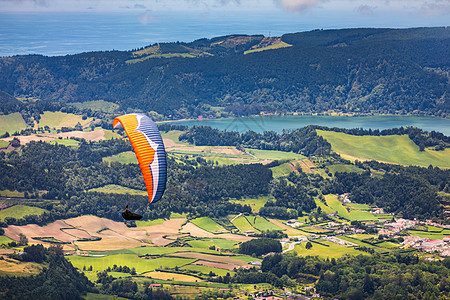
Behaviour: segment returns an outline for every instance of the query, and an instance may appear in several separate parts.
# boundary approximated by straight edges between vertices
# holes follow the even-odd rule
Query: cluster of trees
[[[150,288],[147,284],[143,289],[140,290],[137,283],[130,278],[120,279],[116,279],[112,276],[108,274],[107,270],[97,273],[97,283],[101,284],[99,289],[102,294],[108,294],[123,297],[127,299],[146,300],[160,300],[171,300],[176,298],[172,297],[168,291],[161,288],[156,289]]]
[[[403,217],[412,219],[415,218],[422,219],[435,217],[442,219],[442,208],[440,202],[440,197],[437,191],[442,191],[447,192],[450,188],[448,182],[450,175],[450,171],[430,166],[429,168],[413,167],[414,166],[406,167],[375,162],[357,163],[364,168],[368,167],[385,172],[381,177],[377,176],[371,176],[370,170],[361,174],[353,173],[336,173],[332,181],[327,184],[323,189],[322,193],[326,194],[330,193],[337,194],[350,193],[350,199],[358,203],[362,203],[373,204],[384,209],[388,212],[402,215]]]
[[[419,259],[416,255],[405,253],[396,253],[386,256],[375,254],[371,255],[347,256],[337,259],[323,259],[316,256],[299,257],[291,254],[278,254],[266,256],[262,263],[261,271],[239,269],[233,277],[229,278],[230,283],[269,283],[277,287],[287,287],[294,284],[296,280],[306,283],[315,283],[316,291],[325,297],[344,299],[437,299],[450,297],[450,257],[440,261],[429,262],[423,259]]]
[[[239,246],[239,253],[244,254],[255,256],[260,256],[267,253],[274,252],[278,253],[282,251],[281,243],[277,240],[271,238],[267,238],[263,237],[263,238],[254,239],[246,242],[241,243]]]
[[[209,40],[204,39],[189,43],[162,44],[157,47],[162,54],[172,51],[179,53],[214,53],[214,56],[206,55],[191,59],[160,57],[127,64],[127,60],[132,59],[132,53],[127,51],[93,52],[61,57],[47,57],[36,55],[16,56],[12,59],[0,61],[0,90],[14,96],[29,96],[44,100],[72,101],[102,99],[119,104],[124,111],[128,108],[149,111],[153,110],[161,114],[178,118],[193,117],[210,112],[205,106],[228,107],[231,113],[246,114],[247,110],[320,112],[335,109],[348,112],[419,113],[444,115],[449,113],[445,100],[448,94],[446,73],[440,71],[448,66],[448,32],[443,28],[420,28],[407,30],[383,29],[326,30],[284,35],[281,39],[293,47],[242,55],[247,50],[261,42],[263,36],[229,36]]]
[[[136,195],[107,194],[85,191],[90,189],[110,184],[114,184],[145,191],[144,184],[139,166],[135,164],[105,163],[101,161],[103,157],[129,150],[130,146],[121,139],[94,143],[81,143],[78,148],[72,148],[40,142],[32,142],[23,146],[20,150],[7,153],[0,152],[0,191],[5,189],[23,191],[34,196],[56,201],[46,201],[35,204],[50,211],[40,215],[26,216],[22,219],[6,218],[0,225],[5,226],[9,224],[21,225],[29,223],[44,224],[49,221],[87,214],[91,214],[116,220],[121,220],[120,213],[128,202],[133,210],[147,218],[169,217],[171,212],[188,212],[195,216],[224,216],[232,212],[251,212],[250,207],[228,202],[229,198],[264,195],[269,193],[272,174],[270,169],[260,164],[223,166],[224,167],[200,166],[194,167],[184,161],[169,160],[168,186],[163,200],[149,207],[147,197]],[[47,191],[41,196],[36,193],[43,190]]]
[[[24,248],[23,260],[47,264],[38,275],[14,277],[16,276],[0,276],[0,288],[1,298],[6,299],[36,299],[36,297],[44,299],[83,299],[83,295],[92,290],[92,285],[83,273],[78,272],[64,257],[61,247],[55,246],[51,246],[47,249],[40,245],[35,245]]]
[[[313,126],[309,126],[291,131],[287,131],[281,134],[271,131],[266,131],[262,134],[252,131],[248,131],[243,133],[223,131],[206,126],[193,126],[180,136],[179,139],[196,145],[219,145],[236,146],[240,148],[244,147],[267,150],[275,150],[299,153],[309,156],[312,155],[323,155],[330,154],[331,150],[331,145],[320,136],[318,136]]]

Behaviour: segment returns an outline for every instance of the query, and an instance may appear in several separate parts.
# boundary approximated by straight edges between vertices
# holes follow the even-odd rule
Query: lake
[[[176,124],[192,126],[195,125],[201,125],[210,126],[222,130],[243,132],[250,130],[257,132],[269,131],[282,132],[283,129],[295,129],[311,125],[316,125],[352,129],[350,128],[379,129],[381,130],[386,129],[410,126],[417,127],[427,131],[437,131],[443,133],[448,136],[450,135],[450,119],[429,117],[397,116],[358,116],[354,117],[334,116],[311,116],[259,116],[234,118],[212,119],[178,121]]]

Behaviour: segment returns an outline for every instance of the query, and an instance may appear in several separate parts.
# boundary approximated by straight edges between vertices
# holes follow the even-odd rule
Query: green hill
[[[332,146],[332,150],[338,153],[345,158],[353,160],[375,160],[385,162],[407,165],[429,166],[430,165],[446,168],[450,168],[450,149],[448,148],[442,151],[437,151],[426,149],[423,151],[419,151],[419,147],[406,135],[374,136],[356,136],[338,132],[317,130],[317,133],[328,141]]]
[[[136,109],[151,111],[178,118],[215,114],[212,108],[222,108],[231,114],[244,115],[267,111],[282,111],[321,112],[333,109],[345,112],[408,113],[422,113],[430,115],[449,115],[448,101],[441,101],[449,94],[447,71],[450,61],[449,29],[443,28],[325,30],[288,34],[278,37],[235,35],[199,40],[188,43],[161,43],[134,51],[93,52],[61,57],[50,57],[31,55],[0,59],[0,89],[11,95],[22,95],[43,100],[77,102],[81,99],[91,101],[100,99],[120,105],[122,109]],[[277,49],[279,45],[293,45]]]

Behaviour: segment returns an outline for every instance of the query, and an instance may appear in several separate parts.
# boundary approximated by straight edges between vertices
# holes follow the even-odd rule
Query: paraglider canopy
[[[166,185],[167,173],[166,154],[162,138],[154,122],[148,117],[142,114],[128,114],[117,117],[113,120],[113,128],[124,128],[125,131],[131,143],[139,163],[143,176],[147,190],[150,203],[160,200],[163,195]]]

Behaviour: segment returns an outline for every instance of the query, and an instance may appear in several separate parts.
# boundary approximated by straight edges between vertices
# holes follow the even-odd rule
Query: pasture
[[[41,116],[39,123],[39,127],[43,127],[48,126],[51,128],[72,127],[75,127],[76,124],[79,123],[83,126],[87,125],[94,120],[89,117],[87,119],[83,120],[82,116],[69,113],[45,111]]]
[[[245,198],[238,200],[231,200],[231,202],[236,203],[243,205],[248,205],[251,207],[252,213],[258,213],[260,208],[264,206],[272,197],[268,196],[260,196],[256,198]]]
[[[248,50],[244,52],[245,55],[248,54],[270,50],[280,49],[283,48],[287,47],[291,47],[292,45],[289,44],[282,41],[278,41],[280,42],[277,42],[265,47]]]
[[[269,219],[270,222],[281,229],[285,233],[289,236],[310,236],[311,234],[301,230],[293,228],[293,227],[283,224],[284,221],[282,221],[274,219]]]
[[[231,222],[243,233],[247,231],[253,231],[256,233],[260,232],[259,231],[251,225],[245,216],[240,216],[236,218]]]
[[[333,175],[338,172],[342,173],[344,172],[349,173],[354,172],[360,174],[364,172],[364,170],[354,165],[344,164],[336,164],[338,165],[334,165],[326,166]]]
[[[264,218],[259,216],[246,216],[246,218],[250,224],[252,226],[260,231],[275,230],[281,230],[283,229],[274,224],[268,221]]]
[[[378,218],[367,210],[367,206],[363,205],[361,206],[363,210],[352,209],[347,209],[347,204],[343,205],[336,195],[328,195],[324,195],[328,206],[341,217],[348,220],[352,221],[356,220],[361,221],[377,220]],[[349,208],[351,207],[353,208],[358,207],[358,205],[350,206],[354,203],[349,203]]]
[[[232,276],[236,273],[234,272],[229,270],[212,267],[210,267],[202,265],[189,264],[184,266],[179,269],[184,270],[186,270],[198,272],[207,275],[211,272],[219,276],[224,276],[228,273]]]
[[[438,233],[430,232],[415,230],[408,230],[409,235],[413,236],[417,236],[425,238],[434,239],[442,239],[447,236],[450,236],[450,229],[445,229]]]
[[[102,158],[103,162],[107,162],[109,163],[114,162],[118,162],[122,164],[138,164],[138,161],[134,152],[132,151],[126,151],[128,152],[123,152],[118,154]]]
[[[24,192],[15,191],[7,190],[4,190],[0,191],[0,196],[9,197],[17,197],[21,198],[24,197]]]
[[[6,115],[0,115],[0,135],[2,135],[7,132],[11,134],[15,133],[16,131],[20,131],[26,128],[27,126],[21,114],[17,112],[18,113],[14,113]]]
[[[447,168],[450,168],[450,149],[448,148],[443,151],[435,151],[427,149],[424,151],[419,151],[419,147],[406,135],[376,136],[355,136],[337,132],[317,130],[317,133],[328,141],[332,146],[332,150],[338,153],[344,158],[352,160],[374,160],[391,163],[406,165],[416,165],[425,167],[430,165]]]
[[[44,267],[36,263],[28,262],[23,262],[8,258],[0,260],[0,275],[15,276],[28,276],[38,274],[42,269]]]
[[[110,193],[117,194],[124,194],[137,195],[141,195],[145,196],[147,195],[147,191],[138,190],[118,185],[113,184],[109,184],[102,187],[90,189],[89,191],[92,192]]]
[[[295,246],[296,253],[300,256],[318,256],[324,258],[338,258],[348,254],[349,255],[353,255],[364,254],[364,252],[359,251],[351,247],[344,247],[325,240],[320,240],[320,243],[328,246],[324,246],[317,243],[312,243],[312,248],[308,250],[305,247],[307,242],[304,242]]]
[[[224,239],[196,239],[198,240],[193,240],[186,242],[186,243],[195,248],[203,248],[210,249],[208,248],[214,245],[214,246],[220,249],[232,249],[240,242]]]
[[[180,267],[194,262],[196,259],[169,257],[160,257],[151,259],[141,258],[133,254],[118,254],[116,255],[112,255],[101,257],[70,256],[66,257],[76,268],[82,269],[84,265],[85,267],[92,266],[94,271],[102,271],[114,265],[121,266],[135,267],[137,273],[142,273],[156,270],[157,269]]]
[[[273,176],[274,178],[278,178],[287,176],[292,172],[292,168],[290,164],[289,163],[285,163],[278,166],[270,168],[272,170]]]
[[[202,218],[198,218],[191,220],[192,223],[200,228],[212,233],[219,233],[228,232],[227,230],[208,217],[200,217]]]
[[[20,219],[27,215],[40,215],[49,211],[36,207],[27,206],[21,205],[16,205],[11,207],[10,207],[1,211],[0,212],[0,220],[3,220],[8,217],[19,219]]]
[[[3,148],[7,148],[9,146],[10,142],[2,140],[0,140],[0,149]]]

